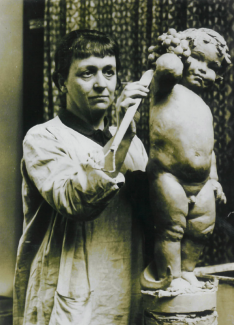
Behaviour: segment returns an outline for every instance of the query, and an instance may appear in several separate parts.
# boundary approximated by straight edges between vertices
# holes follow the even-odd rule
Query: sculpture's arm
[[[212,155],[211,168],[209,178],[214,180],[218,181],[218,177],[216,163],[216,157],[214,152],[213,150]]]
[[[212,153],[212,157],[211,168],[209,177],[213,187],[215,194],[217,202],[218,201],[224,203],[226,203],[226,197],[224,193],[221,185],[218,181],[218,177],[216,163],[216,159],[214,151]]]
[[[181,79],[183,70],[183,64],[180,58],[176,55],[172,53],[167,53],[162,55],[157,59],[156,64],[156,68],[152,82],[151,87],[151,96],[153,99],[153,104],[155,101],[155,97],[160,98],[158,97],[163,97],[167,95],[170,93],[176,83]]]

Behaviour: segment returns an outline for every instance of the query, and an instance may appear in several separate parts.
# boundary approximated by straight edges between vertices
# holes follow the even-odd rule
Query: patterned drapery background
[[[82,28],[96,29],[104,32],[113,33],[116,37],[120,46],[122,67],[120,75],[121,81],[138,81],[147,67],[147,49],[159,35],[171,28],[180,31],[191,27],[196,28],[205,27],[213,29],[223,35],[228,44],[232,58],[234,58],[234,2],[230,0],[45,0],[44,59],[44,120],[51,118],[57,113],[59,106],[58,91],[53,83],[51,78],[54,68],[53,56],[58,39],[66,33],[72,30]],[[216,229],[210,243],[206,248],[202,260],[203,264],[213,264],[234,261],[233,229],[234,223],[234,214],[230,214],[227,220],[227,215],[234,210],[232,202],[234,195],[234,188],[232,181],[234,177],[234,157],[233,153],[234,143],[233,123],[234,125],[233,102],[234,71],[231,67],[221,84],[215,86],[212,92],[204,95],[204,99],[211,108],[214,117],[215,147],[219,177],[228,198],[228,205],[217,208],[220,220],[216,225]],[[141,120],[138,127],[139,136],[148,150],[148,105],[146,101],[141,107]],[[108,116],[115,121],[114,106]]]

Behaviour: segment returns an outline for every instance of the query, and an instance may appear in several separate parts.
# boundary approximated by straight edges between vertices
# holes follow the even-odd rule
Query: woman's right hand
[[[123,138],[117,148],[116,152],[109,150],[115,138],[115,136],[108,142],[104,148],[104,153],[109,153],[105,157],[104,167],[103,169],[111,178],[116,177],[119,172],[124,161],[130,146],[133,138],[136,134],[136,124],[140,118],[140,113],[136,112],[134,117],[131,122]],[[127,111],[130,107],[135,105],[139,99],[148,97],[149,89],[144,85],[138,81],[126,85],[117,101],[116,108],[118,127],[119,127]],[[118,129],[116,133],[118,133]]]
[[[118,126],[119,126],[128,108],[136,104],[137,103],[137,99],[141,98],[145,98],[147,97],[149,93],[149,89],[139,81],[135,82],[133,82],[126,85],[117,101],[116,107],[117,109],[117,118]],[[133,137],[136,133],[136,125],[139,121],[140,117],[140,113],[137,111],[125,135],[125,138],[128,137],[134,138]]]

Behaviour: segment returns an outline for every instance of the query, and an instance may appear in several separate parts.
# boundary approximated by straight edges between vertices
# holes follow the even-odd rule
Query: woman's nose
[[[102,73],[100,72],[101,73],[97,73],[96,78],[94,84],[94,88],[105,88],[106,86],[106,79]]]

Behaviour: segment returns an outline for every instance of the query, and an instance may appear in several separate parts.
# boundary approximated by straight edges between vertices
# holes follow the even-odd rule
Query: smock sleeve
[[[28,176],[44,199],[56,210],[61,214],[81,221],[90,220],[97,216],[100,211],[102,211],[119,188],[118,184],[125,182],[123,174],[119,173],[116,178],[110,178],[94,160],[92,156],[84,152],[83,147],[79,148],[79,142],[76,146],[76,153],[75,157],[58,138],[49,129],[41,129],[40,132],[28,132],[23,143],[23,158]],[[80,154],[82,159],[78,159]]]

